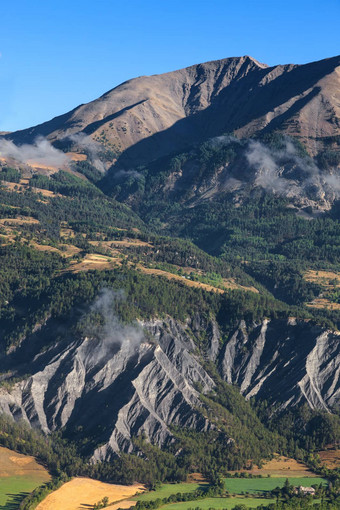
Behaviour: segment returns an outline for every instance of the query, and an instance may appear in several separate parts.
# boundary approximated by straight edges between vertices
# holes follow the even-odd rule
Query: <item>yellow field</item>
[[[322,308],[332,310],[340,310],[340,303],[336,303],[332,302],[325,298],[317,298],[312,301],[313,302],[307,303],[306,302],[306,306],[316,308]]]
[[[32,188],[33,191],[37,193],[39,193],[45,197],[57,197],[55,196],[61,197],[62,195],[46,189],[34,188]]]
[[[150,247],[152,246],[150,243],[143,241],[139,239],[127,239],[120,241],[118,240],[110,241],[111,247],[118,247],[123,246],[121,247],[138,246],[145,246]]]
[[[210,292],[214,292],[222,294],[225,292],[224,290],[202,282],[191,280],[185,277],[162,270],[154,268],[147,268],[141,265],[136,266],[143,272],[147,274],[153,274],[165,277],[170,280],[173,279],[181,282],[188,286],[197,288],[201,288]],[[258,293],[258,290],[253,287],[245,287],[238,284],[233,280],[231,278],[230,280],[224,279],[223,284],[226,288],[233,289],[237,289],[241,290],[254,292]]]
[[[152,268],[147,268],[143,266],[139,265],[137,267],[143,272],[147,274],[152,274],[165,277],[170,280],[175,280],[180,281],[186,285],[197,288],[201,288],[208,291],[212,291],[218,293],[223,294],[224,290],[217,288],[207,284],[191,280],[176,274],[171,273],[163,270]]]
[[[4,447],[0,447],[0,508],[6,509],[17,508],[20,502],[25,495],[31,492],[36,488],[50,480],[50,475],[44,467],[37,463],[33,457],[17,453]]]
[[[34,458],[30,456],[20,454],[4,447],[0,447],[0,478],[18,476],[24,476],[28,475],[36,477],[43,483],[51,479],[47,471],[42,465],[38,464]]]
[[[25,191],[26,187],[20,184],[4,181],[2,181],[2,185],[6,186],[9,190],[21,193],[24,191]]]
[[[69,227],[63,225],[61,229],[60,230],[60,235],[63,237],[74,237],[75,235],[74,231]]]
[[[39,221],[32,217],[20,216],[16,218],[6,218],[0,219],[0,224],[3,225],[14,226],[18,225],[31,224],[39,224]]]
[[[69,267],[65,271],[66,273],[70,271],[76,273],[81,271],[96,270],[104,270],[112,268],[115,263],[120,263],[121,259],[97,254],[87,254],[81,262],[71,263]]]
[[[125,247],[136,246],[143,246],[152,247],[152,245],[139,239],[126,239],[121,241],[117,240],[105,241],[89,241],[90,244],[94,246],[100,246],[104,247],[108,249],[113,248]]]
[[[316,283],[325,287],[336,286],[340,286],[340,274],[330,271],[320,271],[310,270],[305,273],[305,279],[311,282]]]
[[[23,193],[28,187],[29,180],[27,179],[22,179],[21,178],[20,183],[17,183],[2,181],[2,184],[6,186],[9,190],[20,193]],[[55,193],[52,191],[44,189],[36,188],[32,188],[33,192],[42,194],[44,197],[48,197],[61,196],[59,193]]]
[[[67,152],[66,155],[67,156],[72,160],[75,161],[85,161],[87,160],[87,156],[84,154],[77,153],[75,152]]]
[[[41,244],[43,245],[36,243],[38,242],[32,241],[31,244],[33,248],[39,251],[48,252],[54,252],[66,258],[71,257],[75,255],[81,251],[80,248],[77,247],[73,245],[65,244],[59,245],[65,247],[65,251],[62,250],[58,248],[49,245]]]
[[[275,455],[274,459],[265,462],[261,469],[257,468],[257,467],[247,471],[249,473],[256,475],[261,475],[265,477],[269,475],[272,477],[283,477],[287,476],[292,477],[312,477],[316,476],[306,465],[291,458],[288,458],[284,456]]]
[[[194,483],[192,484],[199,483],[197,484],[204,483],[208,483],[205,477],[204,477],[202,473],[200,473],[194,472],[196,473],[192,473],[188,474],[187,479],[187,483]]]
[[[308,281],[317,284],[324,288],[325,291],[324,296],[321,293],[320,296],[309,303],[306,303],[307,306],[314,308],[319,308],[331,310],[340,310],[340,304],[333,302],[328,299],[328,292],[337,289],[340,285],[340,274],[332,271],[321,271],[310,270],[305,273],[304,277]]]
[[[258,289],[252,286],[253,287],[247,287],[236,283],[234,279],[230,278],[231,279],[223,279],[223,284],[227,289],[236,290],[241,290],[248,291],[256,293],[259,293]]]
[[[340,450],[330,449],[329,450],[325,450],[318,452],[319,455],[322,462],[324,463],[327,468],[332,469],[340,468]]]
[[[87,478],[75,478],[66,483],[57,490],[49,495],[37,506],[37,510],[76,510],[87,509],[105,497],[109,498],[110,509],[121,508],[129,508],[137,503],[128,499],[140,492],[145,490],[144,485],[136,484],[129,486],[115,485],[101,482]],[[111,506],[114,503],[118,504]]]

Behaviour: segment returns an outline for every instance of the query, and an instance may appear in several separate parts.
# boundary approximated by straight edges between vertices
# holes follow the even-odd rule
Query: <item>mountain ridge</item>
[[[53,143],[79,133],[90,136],[123,157],[126,163],[147,161],[165,155],[217,135],[232,131],[239,137],[248,137],[260,132],[269,132],[279,129],[292,136],[297,136],[314,156],[323,146],[322,138],[336,135],[340,133],[338,92],[340,56],[337,56],[303,65],[288,64],[269,67],[248,56],[211,61],[162,74],[133,78],[113,88],[95,100],[77,107],[72,110],[45,123],[4,136],[16,143],[32,143],[37,136],[44,135]]]

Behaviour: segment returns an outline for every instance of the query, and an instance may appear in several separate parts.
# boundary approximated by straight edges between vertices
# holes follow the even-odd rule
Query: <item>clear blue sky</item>
[[[205,61],[247,54],[270,65],[282,63],[304,63],[340,54],[339,22],[340,18],[340,0],[185,0],[90,0],[59,0],[52,2],[48,0],[16,0],[2,2],[0,20],[0,130],[15,130],[31,126],[49,119],[93,99],[127,79],[142,75],[161,73]]]

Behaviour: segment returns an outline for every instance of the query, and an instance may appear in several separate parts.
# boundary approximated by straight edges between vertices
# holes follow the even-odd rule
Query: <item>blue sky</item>
[[[15,130],[38,124],[95,98],[125,80],[141,75],[161,73],[205,61],[247,54],[270,65],[282,63],[304,63],[340,54],[339,24],[340,16],[340,0],[294,0],[211,0],[207,1],[195,0],[144,0],[96,0],[60,0],[53,2],[42,0],[17,0],[2,2],[0,18],[0,130]]]

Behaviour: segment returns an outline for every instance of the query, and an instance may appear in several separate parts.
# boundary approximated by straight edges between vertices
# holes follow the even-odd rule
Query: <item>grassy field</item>
[[[202,487],[203,488],[208,485],[203,483],[202,484],[194,483],[180,483],[178,484],[165,484],[156,490],[144,493],[137,496],[133,499],[140,501],[147,501],[154,500],[158,498],[168,498],[170,495],[178,493],[184,493],[193,492],[197,489]]]
[[[282,477],[268,478],[251,478],[247,479],[231,478],[225,479],[225,487],[230,493],[237,494],[247,493],[254,494],[260,493],[265,491],[269,491],[278,487],[283,487],[285,482],[286,478]],[[313,484],[327,483],[326,479],[315,477],[288,477],[291,485],[296,486],[310,486]]]
[[[36,488],[49,480],[50,476],[44,467],[38,464],[33,457],[22,455],[10,450],[6,448],[0,447],[0,508],[6,510],[16,509],[23,498],[29,493]]]
[[[274,499],[264,499],[256,496],[264,492],[283,486],[287,477],[292,485],[297,486],[301,485],[306,486],[310,486],[313,484],[327,483],[325,479],[313,476],[290,477],[289,474],[284,477],[248,478],[229,478],[225,479],[225,486],[228,491],[236,496],[229,498],[212,497],[201,500],[192,501],[169,504],[162,507],[167,510],[185,510],[188,508],[198,508],[205,510],[210,508],[219,509],[231,509],[238,504],[243,504],[250,508],[255,508],[262,504],[268,504],[274,502]],[[156,490],[139,495],[132,499],[136,501],[147,501],[154,500],[158,498],[168,498],[171,494],[192,492],[197,489],[206,487],[208,485],[204,483],[193,483],[165,484]],[[248,492],[252,497],[242,497]]]
[[[209,508],[220,509],[230,509],[234,508],[237,504],[243,504],[250,508],[255,508],[261,505],[268,505],[275,502],[275,499],[252,498],[208,498],[201,500],[190,502],[175,503],[161,507],[165,510],[186,510],[189,508],[199,508],[203,510],[208,510]]]

